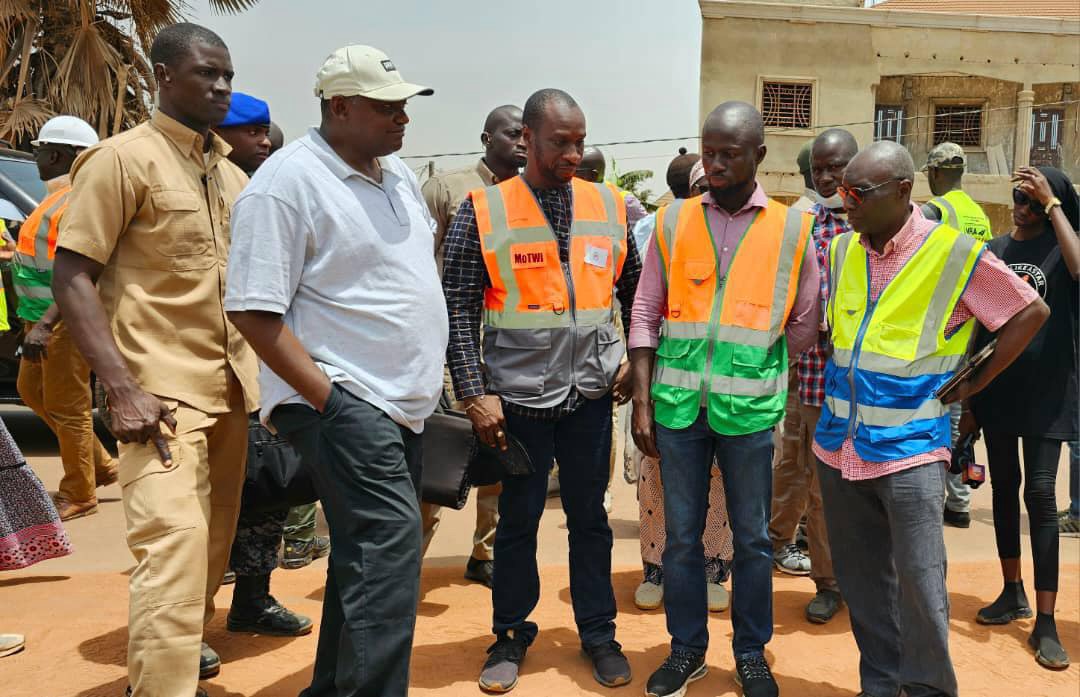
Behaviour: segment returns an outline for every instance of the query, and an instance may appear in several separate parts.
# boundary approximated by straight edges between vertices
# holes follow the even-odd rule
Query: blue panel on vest
[[[876,462],[890,461],[924,454],[943,447],[951,447],[951,434],[949,417],[946,415],[940,418],[914,421],[897,428],[871,427],[861,423],[858,427],[854,444],[856,452],[865,460]]]
[[[823,405],[815,433],[815,439],[825,450],[836,451],[840,449],[847,435],[848,419],[842,419],[835,416],[827,405]]]
[[[856,387],[859,404],[898,409],[917,409],[926,401],[933,398],[937,389],[948,380],[951,374],[935,374],[910,377],[901,377],[868,371],[859,370],[856,375]]]

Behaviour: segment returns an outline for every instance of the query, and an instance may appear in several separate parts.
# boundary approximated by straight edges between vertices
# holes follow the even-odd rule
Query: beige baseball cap
[[[385,53],[373,47],[361,45],[350,45],[337,49],[325,60],[316,77],[315,96],[325,100],[335,96],[361,96],[371,99],[390,102],[404,100],[417,95],[428,96],[434,94],[431,88],[405,82],[394,64]]]

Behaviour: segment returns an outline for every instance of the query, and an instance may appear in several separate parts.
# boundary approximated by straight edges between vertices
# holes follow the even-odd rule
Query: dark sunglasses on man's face
[[[1016,206],[1026,206],[1031,207],[1031,198],[1023,191],[1019,188],[1014,188],[1012,191],[1012,195],[1013,201]]]

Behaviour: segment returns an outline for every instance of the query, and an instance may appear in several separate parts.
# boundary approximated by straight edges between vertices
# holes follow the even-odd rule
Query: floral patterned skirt
[[[45,560],[70,554],[72,549],[52,500],[39,479],[26,462],[2,420],[0,420],[0,570],[21,569]]]

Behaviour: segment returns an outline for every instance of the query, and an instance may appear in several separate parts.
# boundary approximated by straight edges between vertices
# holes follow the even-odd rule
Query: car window
[[[47,194],[46,187],[39,177],[38,171],[35,161],[27,160],[0,158],[0,171],[36,201],[40,202]]]

